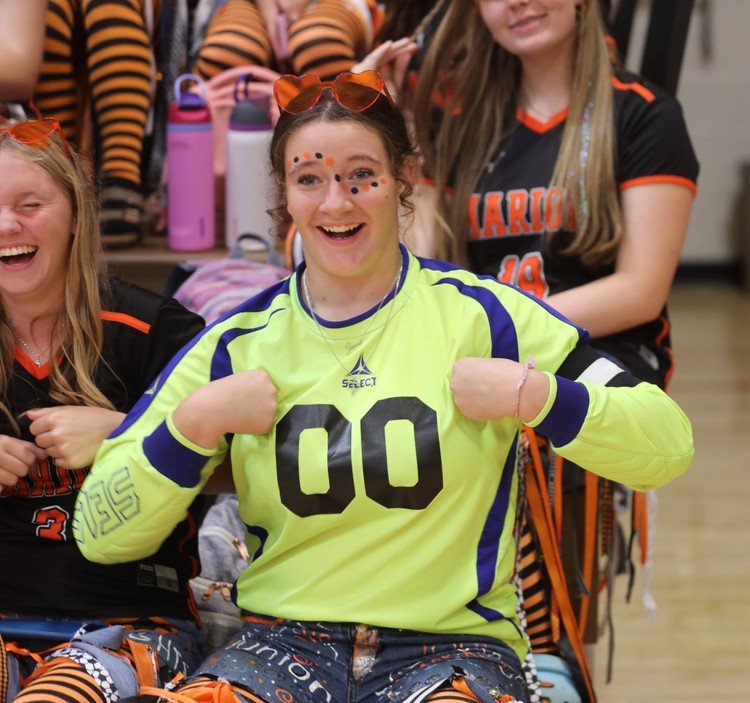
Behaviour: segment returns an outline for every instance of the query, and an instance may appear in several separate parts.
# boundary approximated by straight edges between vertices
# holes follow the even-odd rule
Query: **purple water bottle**
[[[174,90],[175,99],[169,106],[167,128],[167,154],[168,242],[169,248],[178,251],[195,251],[211,249],[215,246],[215,184],[212,125],[205,84],[199,77],[193,74],[183,74],[176,79]],[[182,88],[183,84],[188,81],[196,83],[199,93]]]

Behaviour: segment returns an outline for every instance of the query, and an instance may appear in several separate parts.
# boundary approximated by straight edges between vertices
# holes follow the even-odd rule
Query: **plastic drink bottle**
[[[238,79],[235,85],[235,97],[237,101],[231,113],[227,135],[226,180],[226,226],[225,236],[227,248],[231,248],[239,236],[246,233],[258,234],[273,245],[276,223],[267,210],[273,205],[272,194],[273,181],[270,172],[269,148],[272,135],[272,127],[268,112],[268,95],[247,95],[247,82],[251,79],[249,75]],[[245,82],[245,97],[238,100],[238,88]]]
[[[195,74],[184,74],[176,78],[174,92],[175,98],[169,107],[167,126],[167,208],[168,248],[179,251],[195,251],[211,249],[215,246],[215,187],[212,124],[205,83]],[[198,86],[199,93],[183,87],[189,81]]]

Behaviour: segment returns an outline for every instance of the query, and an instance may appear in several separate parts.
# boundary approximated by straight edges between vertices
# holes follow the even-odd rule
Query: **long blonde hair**
[[[440,257],[465,263],[465,238],[468,201],[503,138],[510,134],[507,119],[520,100],[521,60],[501,48],[487,28],[473,0],[452,0],[428,48],[419,72],[414,111],[417,135],[428,172],[441,193],[437,217],[442,230]],[[550,192],[565,193],[576,214],[577,230],[564,253],[577,255],[586,266],[606,265],[614,260],[622,237],[622,218],[615,180],[614,159],[612,65],[597,0],[583,0],[577,21],[569,107],[557,161],[550,182]],[[435,95],[442,99],[442,114],[435,125]],[[582,146],[587,147],[588,158],[581,158]]]
[[[100,292],[106,285],[95,194],[89,170],[76,153],[67,155],[57,133],[28,146],[16,141],[4,133],[0,138],[0,150],[20,159],[36,164],[48,172],[61,187],[71,204],[74,226],[66,277],[64,297],[57,316],[52,337],[61,340],[59,348],[52,350],[51,359],[63,358],[63,364],[51,363],[49,372],[50,396],[61,404],[84,405],[115,409],[112,404],[97,387],[94,380],[95,369],[101,358],[103,335]],[[14,338],[7,315],[0,299],[0,353],[4,362],[0,367],[0,409],[18,432],[18,426],[12,410],[8,405],[8,388],[14,360]]]

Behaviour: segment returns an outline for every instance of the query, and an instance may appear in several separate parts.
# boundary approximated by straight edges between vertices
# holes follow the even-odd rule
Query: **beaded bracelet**
[[[519,418],[520,400],[521,390],[526,382],[529,370],[535,368],[535,359],[530,353],[528,356],[528,361],[524,365],[517,385],[514,410],[514,417]]]

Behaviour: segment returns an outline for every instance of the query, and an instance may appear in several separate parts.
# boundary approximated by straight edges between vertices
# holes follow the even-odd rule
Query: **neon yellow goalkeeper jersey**
[[[693,454],[690,424],[676,405],[655,386],[636,381],[588,348],[586,333],[519,290],[438,261],[416,258],[403,249],[404,269],[396,289],[383,305],[351,321],[316,325],[299,292],[301,270],[218,320],[177,355],[101,449],[77,504],[74,536],[88,559],[104,562],[131,560],[156,549],[229,451],[251,560],[238,582],[238,606],[250,612],[294,620],[351,622],[428,632],[483,635],[504,640],[523,656],[526,646],[517,621],[514,576],[517,475],[515,468],[519,420],[509,416],[493,422],[472,422],[457,409],[449,386],[455,361],[464,357],[501,357],[525,362],[530,353],[551,381],[548,402],[531,425],[548,437],[562,457],[639,490],[663,484],[687,470]],[[176,430],[170,415],[180,401],[201,385],[244,369],[265,369],[278,389],[276,426],[269,434],[229,436],[212,452],[193,444]]]

